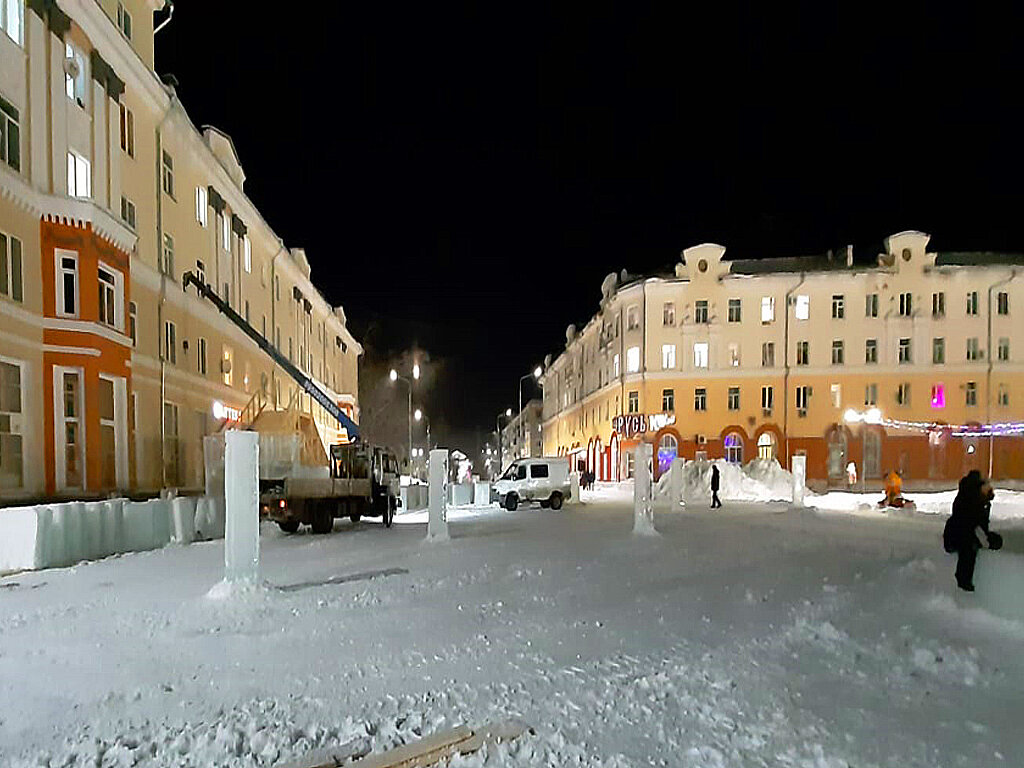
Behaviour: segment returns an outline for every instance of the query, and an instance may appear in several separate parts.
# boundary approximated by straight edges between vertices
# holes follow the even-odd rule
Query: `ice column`
[[[259,484],[258,472],[259,436],[258,432],[231,430],[226,433],[225,452],[225,492],[226,514],[225,545],[225,581],[236,583],[246,582],[255,584],[257,579],[259,554]]]
[[[449,457],[447,449],[432,449],[429,456],[428,525],[427,539],[433,541],[448,541],[447,506]]]
[[[806,455],[794,455],[791,460],[793,483],[793,506],[804,506],[804,498],[806,478]]]
[[[652,445],[640,441],[635,450],[634,473],[634,534],[649,535],[656,534],[653,517],[652,480]]]
[[[570,482],[570,497],[569,501],[572,503],[579,503],[581,499],[580,490],[580,476],[579,472],[571,472],[569,476]]]
[[[684,503],[683,497],[684,485],[684,476],[685,458],[677,457],[673,459],[670,470],[671,475],[669,483],[670,501],[673,506],[682,506]]]

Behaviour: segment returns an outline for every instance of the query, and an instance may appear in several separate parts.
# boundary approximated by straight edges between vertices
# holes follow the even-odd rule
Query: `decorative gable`
[[[204,126],[202,130],[203,139],[226,172],[239,188],[243,188],[245,174],[240,164],[236,150],[230,137],[218,129],[212,126]]]

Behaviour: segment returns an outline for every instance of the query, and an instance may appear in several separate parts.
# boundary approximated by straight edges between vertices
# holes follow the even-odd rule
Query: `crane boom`
[[[212,302],[216,308],[248,336],[287,373],[347,431],[350,439],[358,440],[360,436],[359,428],[332,399],[305,374],[286,357],[282,354],[233,309],[193,272],[185,272],[182,279],[183,290],[190,284],[194,285],[199,295]]]

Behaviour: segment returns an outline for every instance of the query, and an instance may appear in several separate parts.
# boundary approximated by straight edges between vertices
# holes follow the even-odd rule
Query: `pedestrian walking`
[[[970,592],[974,591],[973,577],[978,551],[982,548],[999,549],[1002,545],[1002,536],[989,530],[990,510],[994,492],[990,484],[982,478],[979,470],[972,470],[960,480],[957,494],[952,504],[951,515],[944,528],[943,541],[945,552],[958,554],[955,576],[958,588]]]
[[[718,496],[718,492],[720,487],[720,473],[717,465],[712,465],[711,481],[712,501],[711,508],[717,508],[722,506],[721,502]]]
[[[856,464],[852,461],[850,461],[846,468],[847,473],[848,487],[852,489],[856,485],[857,479],[857,471]]]

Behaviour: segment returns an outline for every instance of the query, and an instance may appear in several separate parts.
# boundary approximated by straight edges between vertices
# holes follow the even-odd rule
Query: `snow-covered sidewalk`
[[[535,726],[536,734],[452,765],[717,766],[1016,766],[1024,750],[1018,712],[1024,683],[1024,626],[991,617],[952,595],[952,559],[940,551],[941,518],[835,515],[748,504],[656,515],[661,538],[633,538],[631,505],[594,496],[588,504],[551,510],[478,508],[452,514],[450,544],[423,544],[424,525],[410,517],[387,531],[377,524],[338,524],[333,536],[287,535],[265,526],[261,565],[269,588],[244,600],[213,601],[204,596],[222,573],[222,542],[124,556],[71,568],[0,578],[0,764],[7,766],[267,766],[319,746],[366,738],[376,751],[453,724],[517,716]],[[1011,552],[1023,543],[1008,537]]]

